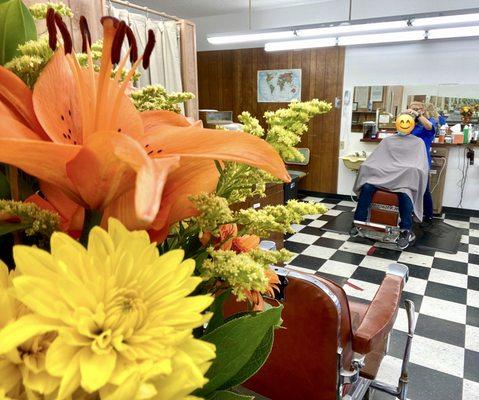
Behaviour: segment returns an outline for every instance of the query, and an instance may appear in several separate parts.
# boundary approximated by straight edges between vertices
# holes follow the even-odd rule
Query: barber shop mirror
[[[351,132],[362,132],[365,137],[373,139],[395,131],[396,118],[401,112],[405,111],[412,102],[417,101],[424,103],[427,113],[441,125],[446,123],[450,126],[457,124],[479,124],[479,85],[451,84],[441,84],[437,85],[404,85],[362,86],[354,88]]]

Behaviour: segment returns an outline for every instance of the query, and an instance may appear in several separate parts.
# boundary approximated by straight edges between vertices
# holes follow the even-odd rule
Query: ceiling
[[[249,0],[129,0],[131,2],[173,15],[183,18],[196,18],[214,15],[221,15],[248,11],[249,4]],[[322,3],[331,0],[252,0],[252,5],[253,13],[255,9],[286,7],[298,5],[313,4]]]

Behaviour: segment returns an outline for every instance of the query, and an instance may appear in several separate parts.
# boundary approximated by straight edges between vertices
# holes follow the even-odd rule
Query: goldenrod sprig
[[[47,10],[50,8],[54,9],[56,13],[69,18],[73,17],[73,13],[71,9],[67,5],[62,2],[56,2],[56,3],[48,1],[49,2],[36,3],[29,6],[29,10],[35,20],[41,20],[46,18]]]
[[[131,97],[136,107],[139,111],[156,110],[163,110],[172,111],[177,113],[181,112],[180,104],[185,102],[195,97],[191,92],[168,92],[162,85],[149,85],[140,90],[136,91],[131,94]]]
[[[45,210],[41,209],[35,204],[9,200],[0,200],[0,215],[7,216],[18,217],[23,225],[25,223],[25,232],[27,236],[41,235],[42,236],[48,238],[56,231],[60,230],[60,217],[58,214]]]

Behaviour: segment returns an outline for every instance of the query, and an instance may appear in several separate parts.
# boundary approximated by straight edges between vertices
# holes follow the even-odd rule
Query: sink
[[[363,151],[364,152],[357,152],[353,153],[343,156],[339,157],[343,162],[346,167],[352,171],[357,171],[360,167],[363,162],[367,159],[368,155],[367,153]]]

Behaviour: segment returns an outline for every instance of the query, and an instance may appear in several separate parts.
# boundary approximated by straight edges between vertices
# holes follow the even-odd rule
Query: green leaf
[[[239,385],[244,382],[252,376],[256,374],[265,363],[272,349],[274,340],[274,328],[271,328],[266,334],[263,339],[263,340],[246,364],[243,367],[232,379],[224,384],[224,387],[233,387]]]
[[[210,308],[210,310],[213,314],[213,315],[209,322],[205,331],[205,334],[208,334],[220,326],[224,323],[223,308],[223,304],[228,298],[231,294],[231,290],[226,290],[217,297],[215,299],[213,303]]]
[[[244,395],[228,391],[220,390],[222,391],[217,391],[213,392],[211,396],[206,399],[208,400],[254,400],[254,396]]]
[[[27,223],[16,223],[0,222],[0,236],[10,233],[26,229],[31,225]]]
[[[12,59],[17,53],[17,49],[18,45],[22,44],[29,40],[35,40],[37,36],[36,28],[34,20],[30,12],[21,0],[9,0],[5,1],[0,1],[0,65],[3,65]]]
[[[204,335],[201,339],[212,343],[216,345],[216,358],[205,376],[210,380],[205,387],[194,394],[200,397],[206,397],[216,390],[229,389],[228,382],[237,381],[236,375],[246,379],[250,377],[242,369],[251,365],[250,361],[255,354],[259,347],[264,345],[265,335],[269,334],[273,328],[280,325],[281,321],[281,315],[282,305],[263,312],[245,315],[227,322],[208,334]],[[266,359],[269,353],[261,352],[261,355]]]

